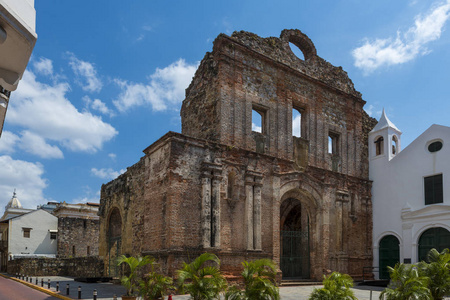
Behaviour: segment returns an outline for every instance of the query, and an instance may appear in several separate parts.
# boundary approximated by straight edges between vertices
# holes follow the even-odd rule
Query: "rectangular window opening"
[[[292,135],[296,137],[303,137],[302,132],[302,110],[300,109],[293,108],[292,113]]]
[[[425,201],[425,205],[427,205],[439,203],[443,203],[443,181],[442,174],[438,174],[440,175],[436,175],[427,177],[424,178]]]
[[[334,155],[338,155],[338,147],[339,135],[335,133],[331,132],[329,132],[328,139],[328,153]]]
[[[55,232],[50,232],[50,239],[52,240],[56,240],[57,238],[57,233]]]
[[[31,228],[23,228],[23,237],[26,238],[30,238],[31,230]]]
[[[266,119],[266,111],[262,109],[253,107],[252,110],[252,131],[264,134],[266,133],[266,127],[265,129]]]

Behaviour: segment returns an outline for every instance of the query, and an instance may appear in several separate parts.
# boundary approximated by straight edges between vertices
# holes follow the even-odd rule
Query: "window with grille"
[[[427,177],[424,178],[425,201],[425,205],[435,204],[438,203],[443,203],[443,179],[442,174],[438,174],[440,175],[436,175]]]

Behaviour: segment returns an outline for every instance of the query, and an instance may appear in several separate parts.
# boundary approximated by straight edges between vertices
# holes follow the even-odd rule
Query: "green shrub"
[[[117,263],[119,266],[123,264],[128,265],[129,269],[128,275],[123,275],[121,278],[121,283],[126,289],[126,296],[135,296],[137,292],[137,288],[140,278],[141,278],[139,272],[141,268],[150,263],[154,263],[154,259],[150,256],[140,257],[128,257],[122,254],[118,259]]]
[[[329,277],[324,276],[323,283],[324,287],[319,289],[315,289],[312,293],[309,298],[311,300],[355,300],[357,299],[350,288],[353,287],[353,281],[351,277],[346,274],[342,274],[338,272],[333,272]]]
[[[243,262],[244,270],[242,274],[244,281],[245,289],[241,290],[234,286],[228,290],[225,296],[225,300],[278,300],[280,299],[278,286],[277,288],[275,280],[276,274],[276,265],[271,259],[260,259],[255,261],[247,262],[248,261]]]
[[[177,271],[179,287],[181,292],[187,291],[191,295],[191,299],[198,300],[202,300],[219,299],[220,293],[226,289],[227,285],[226,280],[220,272],[219,268],[220,264],[220,260],[216,255],[209,253],[205,253],[197,257],[191,264],[183,263],[183,268]]]
[[[397,265],[393,268],[388,266],[391,280],[391,284],[380,295],[380,300],[407,300],[412,299],[431,300],[433,299],[429,287],[428,289],[429,277],[421,276],[416,265],[407,265],[402,263]]]
[[[429,282],[428,287],[434,300],[441,300],[445,296],[450,294],[450,256],[449,249],[445,249],[440,253],[435,249],[431,249],[427,255],[427,262],[421,262],[417,264],[418,269],[421,276],[429,277]]]

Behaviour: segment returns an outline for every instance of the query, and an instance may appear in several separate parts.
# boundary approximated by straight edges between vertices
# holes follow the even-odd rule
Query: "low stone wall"
[[[14,274],[18,273],[30,276],[59,276],[82,277],[102,277],[104,274],[104,265],[102,260],[97,257],[79,257],[75,258],[20,258],[8,261],[7,266],[7,272],[10,274]]]

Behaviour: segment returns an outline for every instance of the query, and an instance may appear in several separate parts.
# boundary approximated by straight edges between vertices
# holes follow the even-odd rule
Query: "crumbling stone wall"
[[[7,272],[10,274],[14,274],[18,273],[27,275],[28,276],[60,276],[83,277],[102,277],[104,273],[104,267],[103,260],[98,257],[81,257],[79,258],[21,258],[8,261],[8,265]]]
[[[83,218],[59,217],[58,220],[57,253],[58,257],[68,258],[71,257],[98,256],[99,234],[99,220],[95,220]]]
[[[170,132],[144,150],[145,156],[124,174],[102,187],[100,209],[100,255],[104,257],[106,266],[111,253],[108,249],[108,217],[115,208],[119,209],[123,218],[121,252],[136,255],[150,254],[158,258],[165,273],[173,275],[184,260],[189,260],[206,251],[215,253],[221,258],[223,272],[235,274],[241,271],[241,261],[267,257],[275,260],[287,275],[289,270],[283,268],[283,232],[291,218],[298,218],[296,232],[307,235],[304,260],[298,267],[304,269],[301,277],[321,280],[323,274],[336,270],[360,278],[364,267],[371,265],[372,208],[370,194],[371,183],[368,179],[367,136],[373,122],[362,109],[365,103],[342,68],[333,66],[319,57],[313,44],[306,35],[297,30],[284,30],[279,38],[261,38],[251,33],[237,32],[231,36],[219,35],[215,41],[213,51],[205,55],[186,93],[181,112],[182,122],[182,134]],[[302,111],[302,136],[298,138],[292,136],[292,109]],[[261,133],[252,131],[252,109],[262,111],[264,128]],[[305,60],[297,58],[289,48],[289,42],[294,43],[304,52]],[[331,135],[335,138],[336,148],[334,153],[329,153],[328,140]]]

